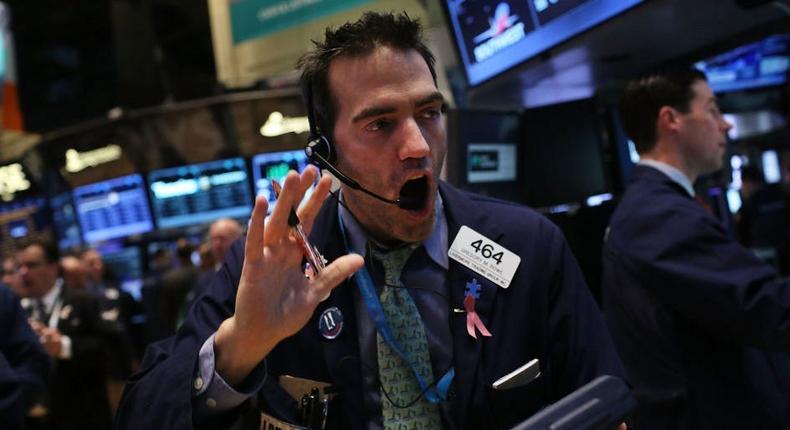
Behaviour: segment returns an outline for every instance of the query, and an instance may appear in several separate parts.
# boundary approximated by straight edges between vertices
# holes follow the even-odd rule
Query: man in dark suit
[[[110,335],[100,317],[99,301],[84,291],[64,288],[60,273],[58,249],[51,242],[31,241],[22,245],[16,253],[16,260],[22,280],[23,306],[30,316],[31,325],[54,364],[49,393],[49,422],[53,429],[106,429],[111,425],[111,419],[105,383],[106,341]]]
[[[636,429],[787,428],[790,422],[790,369],[786,355],[790,342],[790,284],[776,281],[774,271],[729,237],[724,226],[696,202],[692,185],[698,176],[721,169],[730,124],[724,119],[704,75],[694,69],[655,74],[628,84],[620,107],[625,130],[635,143],[642,159],[632,173],[632,181],[611,220],[604,246],[604,312],[640,406],[632,421]]]
[[[419,24],[404,15],[366,14],[358,21],[327,32],[325,41],[301,60],[302,79],[319,130],[334,141],[333,164],[382,198],[409,200],[408,208],[385,202],[344,184],[337,199],[326,199],[331,182],[324,176],[298,216],[329,265],[318,274],[302,265],[303,252],[288,225],[289,213],[316,179],[315,169],[289,174],[270,220],[264,225],[266,198],[257,198],[245,243],[235,243],[207,294],[200,297],[174,339],[152,346],[125,393],[116,423],[122,428],[226,428],[253,400],[267,415],[286,421],[299,421],[297,402],[283,387],[295,385],[285,375],[330,383],[338,394],[329,404],[328,428],[490,428],[511,426],[601,374],[620,374],[620,365],[594,302],[559,229],[537,214],[514,204],[464,193],[438,180],[446,149],[443,97],[436,87],[433,57],[421,40]],[[493,382],[537,357],[543,373],[533,382],[503,391],[491,389]],[[405,352],[406,360],[396,356],[397,344]],[[496,276],[505,265],[513,271]]]
[[[23,428],[25,414],[31,409],[38,395],[45,390],[49,371],[49,358],[27,321],[27,316],[19,303],[19,299],[6,285],[0,285],[0,429],[14,429]]]

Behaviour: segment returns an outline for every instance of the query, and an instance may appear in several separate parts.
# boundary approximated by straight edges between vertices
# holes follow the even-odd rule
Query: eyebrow
[[[373,117],[381,115],[393,113],[396,109],[393,107],[372,107],[363,110],[352,118],[352,122],[354,123]],[[438,101],[444,103],[444,97],[440,92],[436,91],[425,97],[419,100],[415,103],[415,107],[420,107]]]

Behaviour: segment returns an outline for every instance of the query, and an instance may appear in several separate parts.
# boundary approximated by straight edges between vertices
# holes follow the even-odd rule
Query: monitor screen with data
[[[271,183],[272,180],[283,181],[290,170],[296,171],[300,173],[304,171],[308,164],[307,158],[303,150],[294,150],[257,154],[252,159],[252,169],[256,195],[264,195],[267,199],[269,203],[269,214],[273,210],[276,200]],[[307,192],[305,197],[308,197],[312,191],[312,186]]]
[[[252,201],[246,164],[244,158],[231,158],[152,171],[148,176],[149,188],[156,221],[159,228],[171,228],[184,227],[202,224],[208,224],[221,217],[241,219],[249,217],[252,206]]]
[[[144,186],[143,178],[138,174],[133,174],[78,187],[73,190],[74,205],[81,228],[84,241],[90,243],[119,238],[149,232],[154,228]]]

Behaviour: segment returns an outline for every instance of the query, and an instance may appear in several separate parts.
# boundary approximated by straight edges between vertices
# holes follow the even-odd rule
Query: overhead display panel
[[[266,197],[269,203],[268,209],[268,213],[272,212],[276,204],[276,197],[270,181],[277,180],[282,184],[289,171],[293,170],[300,173],[304,171],[308,165],[307,158],[303,150],[293,150],[258,154],[252,158],[252,168],[256,195],[262,195]],[[310,187],[303,198],[306,199],[312,194],[313,187]]]
[[[790,33],[770,36],[762,40],[744,45],[705,60],[697,62],[695,66],[705,73],[713,92],[724,92],[744,90],[781,85],[785,83],[788,71],[790,71]]]
[[[454,37],[466,74],[469,85],[477,85],[513,67],[642,2],[644,0],[521,0],[517,1],[477,0],[445,0],[445,6]]]
[[[246,164],[243,158],[232,158],[203,163],[169,168],[152,171],[148,177],[149,187],[157,225],[160,228],[173,228],[210,223],[221,217],[238,218],[245,218],[249,216],[252,208],[252,201]]]
[[[92,243],[149,232],[154,228],[142,178],[138,173],[78,187],[73,190],[73,199],[83,236],[85,242]]]

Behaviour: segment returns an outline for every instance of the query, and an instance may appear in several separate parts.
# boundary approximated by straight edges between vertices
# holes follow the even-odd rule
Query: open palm
[[[302,250],[292,236],[287,222],[290,209],[297,206],[306,191],[313,183],[317,175],[315,169],[309,168],[300,176],[294,172],[289,173],[276,206],[268,222],[264,223],[268,205],[265,198],[259,197],[256,201],[245,245],[245,257],[237,294],[235,315],[222,323],[215,339],[215,350],[217,354],[217,369],[229,383],[238,382],[282,340],[299,331],[308,321],[319,303],[331,290],[363,266],[363,259],[357,254],[346,255],[332,262],[314,279],[307,279],[301,266]],[[298,212],[304,228],[308,233],[319,209],[328,194],[331,183],[328,177],[324,177],[318,184],[310,199]]]

